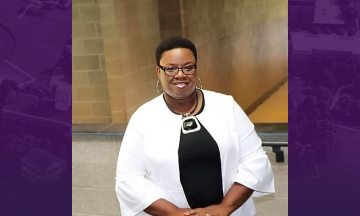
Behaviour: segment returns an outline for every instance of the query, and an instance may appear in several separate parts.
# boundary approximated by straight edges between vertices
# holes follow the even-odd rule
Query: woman
[[[186,39],[179,37],[173,37],[162,42],[156,49],[157,72],[158,78],[157,88],[161,95],[141,106],[133,115],[130,120],[123,139],[119,156],[116,177],[116,191],[120,204],[122,216],[148,215],[167,216],[193,215],[200,216],[250,216],[256,213],[252,197],[274,192],[274,181],[270,163],[261,145],[261,141],[254,130],[254,126],[244,112],[232,97],[218,93],[197,88],[196,84],[201,82],[197,75],[197,52],[193,43]]]

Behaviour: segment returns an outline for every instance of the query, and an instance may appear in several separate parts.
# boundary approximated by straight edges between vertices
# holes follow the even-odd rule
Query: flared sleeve
[[[235,182],[236,182],[254,190],[253,197],[257,197],[273,193],[275,192],[274,182],[274,178],[270,162],[265,152],[262,147],[262,141],[258,136],[255,130],[254,125],[249,118],[237,103],[234,100],[234,106],[235,122],[239,137],[239,145],[240,159],[238,167],[238,171],[235,177]]]
[[[116,175],[116,184],[115,186],[116,194],[120,204],[121,216],[134,216],[139,214],[158,199],[162,198],[160,189],[151,182],[145,178],[146,170],[144,164],[143,132],[142,125],[140,121],[140,116],[136,113],[134,113],[130,120],[123,139],[120,149],[117,166]]]

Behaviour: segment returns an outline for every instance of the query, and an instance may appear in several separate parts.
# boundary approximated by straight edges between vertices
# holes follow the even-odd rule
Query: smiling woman
[[[185,215],[210,216],[230,215],[235,216],[245,215],[250,216],[256,214],[252,197],[274,193],[274,180],[270,162],[261,145],[261,141],[254,129],[253,124],[232,96],[222,94],[197,87],[201,82],[197,74],[197,50],[192,42],[182,37],[172,37],[163,41],[156,49],[156,70],[158,78],[157,87],[161,95],[141,106],[133,115],[126,130],[119,155],[116,175],[116,191],[123,216],[146,215],[153,215],[160,216],[164,215],[177,216]]]

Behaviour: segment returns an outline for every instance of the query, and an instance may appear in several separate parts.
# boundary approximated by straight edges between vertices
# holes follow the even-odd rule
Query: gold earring
[[[158,87],[159,85],[159,80],[158,79],[156,89],[159,94],[161,94],[163,91],[162,87],[160,91],[159,91]],[[161,85],[161,82],[160,83]]]
[[[199,77],[198,78],[198,79],[200,83],[201,87],[197,89],[202,89],[202,83]]]

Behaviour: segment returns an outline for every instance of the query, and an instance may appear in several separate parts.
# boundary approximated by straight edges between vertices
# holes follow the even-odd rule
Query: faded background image
[[[289,215],[358,215],[358,209],[355,201],[360,191],[358,185],[360,178],[358,170],[360,164],[358,159],[360,134],[360,38],[359,27],[360,0],[305,0],[301,1],[289,0],[289,7],[289,139],[290,143],[289,158],[290,167],[289,172]],[[311,206],[311,208],[304,208],[304,206]]]
[[[1,0],[0,5],[0,215],[71,215],[71,92],[71,0],[46,1],[38,0],[25,1],[21,0]]]

